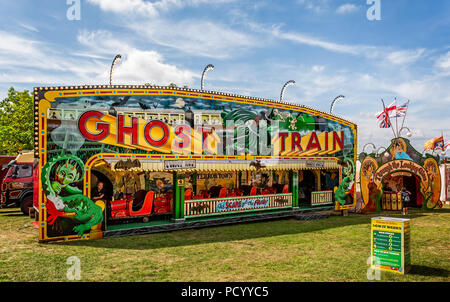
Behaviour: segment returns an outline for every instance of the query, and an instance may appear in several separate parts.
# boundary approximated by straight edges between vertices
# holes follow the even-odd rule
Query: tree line
[[[33,150],[33,103],[32,96],[28,90],[18,91],[11,87],[8,91],[7,97],[0,101],[0,155],[17,155],[19,148],[23,150]]]

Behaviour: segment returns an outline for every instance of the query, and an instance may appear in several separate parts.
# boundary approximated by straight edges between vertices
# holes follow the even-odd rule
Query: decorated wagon
[[[299,216],[314,212],[351,209],[355,207],[354,182],[355,173],[357,126],[344,119],[300,105],[216,92],[172,87],[140,86],[111,86],[46,87],[35,88],[35,158],[38,162],[39,184],[34,196],[38,203],[39,241],[88,239],[155,232],[283,217]]]
[[[371,212],[384,210],[389,211],[395,211],[402,210],[402,190],[409,192],[410,200],[407,207],[413,207],[425,209],[442,208],[442,202],[440,201],[441,183],[441,177],[438,162],[440,157],[429,154],[422,154],[413,148],[408,139],[398,136],[391,140],[390,146],[381,154],[361,152],[359,159],[361,161],[360,180],[360,185],[363,204],[363,212]]]

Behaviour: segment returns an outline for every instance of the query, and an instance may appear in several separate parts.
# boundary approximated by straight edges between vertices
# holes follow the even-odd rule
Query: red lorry
[[[0,184],[6,175],[9,169],[8,164],[16,158],[15,156],[9,156],[1,155],[0,158]],[[0,197],[1,195],[1,184],[0,186]]]
[[[34,156],[33,152],[28,152],[24,153],[21,153],[14,159],[9,162],[5,167],[6,173],[1,183],[1,198],[0,207],[4,208],[9,207],[20,207],[22,212],[26,215],[28,215],[30,210],[33,206],[33,170]]]

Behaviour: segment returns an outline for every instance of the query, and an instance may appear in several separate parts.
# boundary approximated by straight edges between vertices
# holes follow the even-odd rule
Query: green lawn
[[[0,281],[67,281],[66,272],[69,266],[66,262],[67,257],[76,256],[81,260],[81,281],[367,281],[367,259],[370,253],[370,217],[377,216],[351,214],[347,217],[337,216],[315,221],[300,221],[294,219],[216,227],[146,235],[64,243],[37,244],[37,231],[32,227],[30,218],[21,215],[18,209],[1,209],[0,214]],[[450,206],[431,212],[412,211],[408,217],[412,219],[411,236],[411,253],[412,271],[404,276],[382,271],[381,281],[449,281],[450,261]],[[382,216],[402,216],[397,212],[384,212]]]

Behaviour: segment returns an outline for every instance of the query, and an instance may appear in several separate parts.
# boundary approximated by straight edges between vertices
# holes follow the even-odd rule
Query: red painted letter
[[[339,131],[337,134],[337,132],[333,132],[333,150],[336,150],[336,144],[340,147],[341,151],[343,148],[344,140],[344,136],[343,131]],[[339,132],[339,137],[338,135]]]
[[[285,150],[285,140],[288,135],[288,133],[285,133],[281,132],[280,134],[279,132],[279,137],[281,140],[281,149],[280,153],[284,152]]]
[[[153,120],[148,123],[147,124],[144,129],[144,136],[147,142],[151,145],[157,147],[163,146],[168,140],[169,138],[169,130],[166,124],[161,121],[157,120]],[[151,130],[154,127],[159,127],[163,130],[163,135],[161,139],[157,140],[157,141],[152,138],[150,134]]]
[[[301,135],[297,132],[292,132],[291,136],[291,151],[295,151],[295,147],[297,147],[299,151],[302,151],[301,144],[300,146],[301,140]]]
[[[175,128],[175,135],[183,140],[181,142],[175,141],[176,146],[179,148],[183,148],[190,145],[190,132],[191,128],[189,126],[185,125],[177,125]]]
[[[109,134],[110,130],[109,123],[103,123],[97,122],[96,125],[96,130],[100,130],[101,131],[97,134],[90,133],[86,128],[86,124],[89,119],[94,117],[100,119],[104,116],[104,114],[100,112],[96,111],[87,111],[81,115],[78,121],[78,127],[82,135],[87,139],[93,141],[99,141],[105,139]]]
[[[207,136],[212,133],[212,129],[208,128],[199,127],[198,129],[202,134],[202,140],[203,144],[202,145],[204,150],[208,149],[207,148]]]
[[[130,127],[125,127],[124,124],[124,115],[118,115],[117,120],[117,141],[120,145],[124,143],[124,133],[128,133],[132,135],[132,144],[138,144],[138,118],[134,117],[130,118],[132,119],[132,126]]]
[[[316,149],[321,150],[321,148],[316,132],[312,132],[308,143],[307,146],[306,151],[308,151],[314,148],[318,148]]]

